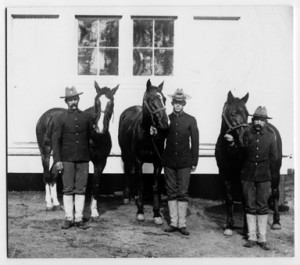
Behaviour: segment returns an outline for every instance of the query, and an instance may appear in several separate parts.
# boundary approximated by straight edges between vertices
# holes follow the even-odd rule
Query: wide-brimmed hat
[[[73,86],[71,87],[66,87],[65,90],[65,96],[61,96],[60,98],[68,98],[78,96],[84,93],[82,92],[78,93],[75,87]]]
[[[171,97],[173,100],[180,101],[186,101],[184,100],[189,99],[192,97],[188,95],[183,92],[183,89],[177,88],[179,89],[176,89],[175,93],[167,96]]]
[[[254,117],[252,118],[258,118],[269,119],[273,119],[270,117],[268,117],[266,108],[265,107],[259,106],[255,111],[253,115],[249,115],[252,116]]]

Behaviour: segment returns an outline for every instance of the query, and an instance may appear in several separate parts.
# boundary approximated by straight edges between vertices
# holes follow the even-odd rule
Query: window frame
[[[132,43],[132,59],[133,63],[132,68],[132,76],[136,77],[141,76],[151,76],[155,77],[160,76],[173,76],[174,74],[174,70],[175,38],[175,21],[176,21],[178,17],[176,16],[139,16],[133,15],[131,16],[132,22],[132,30],[133,28],[132,34],[133,34],[132,38],[134,38],[134,20],[148,20],[152,21],[152,46],[150,47],[135,47],[134,44],[134,40]],[[155,47],[155,21],[163,21],[161,20],[171,21],[174,23],[173,28],[173,46],[171,47]],[[147,75],[144,75],[134,74],[134,50],[140,50],[138,49],[145,50],[149,50],[151,49],[152,58],[151,67],[151,74]],[[172,69],[172,74],[165,74],[161,75],[155,74],[155,52],[162,49],[165,50],[170,50],[173,52]]]
[[[76,70],[76,74],[78,77],[81,76],[100,76],[104,77],[113,76],[119,76],[120,74],[120,22],[121,18],[122,20],[122,15],[75,15],[76,23],[76,63],[77,61]],[[79,46],[78,37],[79,20],[81,19],[85,19],[86,18],[96,19],[98,22],[102,19],[107,19],[118,20],[118,45],[113,47],[109,46],[100,46],[99,39],[100,36],[98,31],[97,36],[97,42],[95,47],[91,47]],[[82,49],[86,48],[87,49],[96,49],[97,55],[97,61],[96,66],[97,64],[96,74],[80,74],[79,71],[79,51],[80,47]],[[118,68],[117,74],[101,74],[101,70],[99,55],[100,57],[100,50],[107,50],[117,50],[117,70]]]

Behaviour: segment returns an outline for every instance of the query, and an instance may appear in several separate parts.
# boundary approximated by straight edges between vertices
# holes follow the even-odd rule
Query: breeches
[[[241,183],[242,183],[243,194],[245,202],[245,210],[247,214],[260,215],[268,214],[268,208],[269,210],[268,201],[271,195],[271,181],[261,182],[243,181],[242,179]]]
[[[86,191],[86,188],[88,179],[89,167],[89,163],[87,162],[63,162],[63,172],[62,176],[63,186],[63,193],[66,195],[70,195],[77,194],[84,195]]]
[[[165,166],[164,171],[165,181],[168,198],[168,200],[188,201],[189,196],[188,192],[190,179],[190,168],[174,169]]]

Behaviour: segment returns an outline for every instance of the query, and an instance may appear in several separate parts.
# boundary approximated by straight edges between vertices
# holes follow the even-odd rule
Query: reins
[[[160,111],[162,111],[166,109],[165,107],[160,108],[153,111],[150,108],[146,100],[144,100],[144,104],[148,110],[149,111],[153,126],[154,124],[155,126],[154,119],[153,115]],[[151,140],[153,144],[155,150],[160,160],[162,160],[162,158],[159,152],[154,140],[154,136],[152,134]]]
[[[234,131],[239,128],[242,127],[249,127],[251,126],[247,123],[244,123],[236,125],[235,126],[231,125],[225,114],[225,110],[227,105],[226,103],[223,110],[222,116],[224,119],[226,123],[229,128],[226,132],[226,134],[230,132]]]

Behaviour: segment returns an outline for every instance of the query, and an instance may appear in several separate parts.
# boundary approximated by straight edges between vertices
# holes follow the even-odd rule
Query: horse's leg
[[[279,230],[281,229],[280,218],[278,207],[279,195],[279,190],[280,174],[279,169],[273,177],[272,175],[272,187],[276,187],[277,188],[272,188],[272,193],[271,197],[273,204],[274,209],[273,210],[273,222],[271,226],[271,228],[275,230]]]
[[[159,200],[160,194],[159,179],[162,168],[161,166],[155,165],[154,166],[154,178],[153,189],[154,203],[153,207],[154,219],[154,223],[158,225],[164,224],[163,223],[162,217],[160,213],[160,204]]]
[[[123,160],[124,162],[124,166],[125,180],[124,195],[123,203],[125,204],[129,204],[130,202],[130,190],[132,179],[132,167],[129,162],[127,162]]]
[[[232,184],[229,180],[225,180],[225,189],[226,195],[225,193],[226,198],[227,216],[226,225],[225,229],[223,233],[226,236],[232,236],[233,234],[233,227],[234,223],[233,216],[233,206],[234,208],[233,201],[233,195]]]
[[[92,176],[92,180],[91,199],[90,207],[91,211],[91,219],[92,221],[96,220],[99,215],[97,207],[97,200],[100,190],[100,183],[101,177],[104,167],[103,165],[99,164],[94,164],[94,173]]]
[[[145,220],[144,213],[143,196],[144,184],[142,170],[142,165],[140,162],[136,162],[135,169],[135,175],[138,182],[138,195],[136,199],[136,204],[138,209],[137,213],[136,218],[138,221],[143,221]]]
[[[56,177],[54,181],[54,183],[53,181],[50,185],[50,189],[51,197],[54,209],[55,210],[59,210],[61,209],[60,204],[57,197],[57,190]]]
[[[51,197],[51,187],[50,189],[51,184],[51,180],[49,167],[50,161],[50,155],[43,155],[43,154],[41,155],[43,170],[43,179],[45,186],[45,195],[46,207],[46,211],[51,211],[54,209],[53,204]]]

